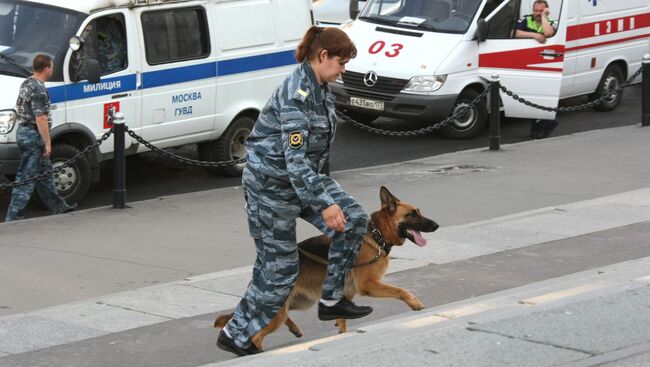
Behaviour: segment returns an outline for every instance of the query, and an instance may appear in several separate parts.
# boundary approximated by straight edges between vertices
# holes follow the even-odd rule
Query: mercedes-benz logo
[[[368,87],[372,87],[376,84],[378,79],[378,75],[373,71],[370,71],[364,75],[364,80],[363,78],[364,84]]]

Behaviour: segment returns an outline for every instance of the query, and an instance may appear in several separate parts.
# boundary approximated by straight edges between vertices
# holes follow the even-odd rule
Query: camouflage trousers
[[[51,176],[45,179],[15,187],[12,191],[11,201],[7,212],[5,221],[7,222],[24,218],[25,209],[32,195],[35,187],[42,201],[53,215],[65,211],[68,207],[67,203],[59,195],[55,186],[53,177]],[[44,147],[43,141],[37,129],[24,126],[19,126],[17,132],[17,144],[21,151],[21,162],[16,175],[16,181],[21,181],[38,175],[52,169],[52,165],[50,160],[43,157]]]
[[[299,267],[296,240],[296,219],[300,217],[313,225],[328,236],[332,241],[328,256],[329,260],[327,275],[323,284],[322,299],[342,299],[345,277],[354,263],[367,228],[368,217],[361,205],[352,197],[343,191],[336,181],[326,176],[320,176],[327,191],[341,208],[347,221],[344,232],[337,232],[328,228],[321,215],[308,206],[302,204],[296,194],[288,184],[271,178],[260,184],[249,171],[244,170],[244,184],[247,200],[247,210],[250,232],[255,241],[257,256],[251,280],[243,298],[235,309],[234,315],[226,327],[238,346],[248,348],[254,335],[269,324],[290,293],[297,279]]]

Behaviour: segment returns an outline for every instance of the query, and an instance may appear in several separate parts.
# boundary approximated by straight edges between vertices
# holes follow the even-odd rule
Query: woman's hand
[[[342,209],[336,204],[330,206],[322,211],[322,216],[327,226],[331,229],[342,233],[345,229],[345,225],[346,221]]]

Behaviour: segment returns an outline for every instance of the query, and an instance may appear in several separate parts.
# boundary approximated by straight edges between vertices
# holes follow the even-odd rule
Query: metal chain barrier
[[[631,85],[632,81],[638,77],[643,72],[643,68],[640,68],[633,76],[618,86],[618,87],[599,98],[593,101],[581,105],[565,107],[552,107],[542,106],[529,101],[519,96],[502,85],[500,86],[500,90],[517,101],[531,107],[551,112],[571,112],[587,110],[598,105],[611,98],[612,94],[617,93]]]
[[[436,130],[448,125],[452,121],[468,112],[469,109],[473,107],[483,99],[491,90],[492,86],[489,84],[485,91],[478,95],[472,102],[458,110],[455,114],[450,116],[443,120],[433,125],[423,128],[415,130],[402,131],[388,130],[372,127],[354,120],[340,111],[337,111],[337,115],[344,121],[348,122],[364,130],[378,134],[390,136],[417,136],[429,134]]]
[[[0,184],[0,190],[11,188],[28,184],[34,182],[42,180],[52,176],[53,174],[58,173],[69,167],[77,161],[85,156],[98,147],[112,135],[114,131],[112,127],[110,130],[103,134],[101,138],[97,140],[94,144],[89,145],[73,157],[65,162],[61,165],[51,170],[49,170],[39,175],[32,177],[23,180]]]
[[[126,131],[128,135],[151,150],[161,154],[167,157],[177,161],[191,165],[205,167],[219,167],[230,166],[245,163],[247,159],[243,158],[234,160],[217,162],[195,160],[183,157],[172,153],[166,150],[157,147],[150,143],[130,129],[126,125],[125,127]]]

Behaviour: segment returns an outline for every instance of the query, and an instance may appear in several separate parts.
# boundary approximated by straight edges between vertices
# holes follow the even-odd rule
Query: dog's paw
[[[425,308],[426,307],[422,304],[417,304],[419,305],[414,305],[410,306],[412,310],[417,311],[419,311]]]
[[[299,330],[290,330],[293,335],[297,338],[301,338],[304,334]]]
[[[425,306],[418,298],[414,297],[412,297],[414,298],[407,302],[408,305],[412,310],[417,311],[421,310],[425,308]]]

